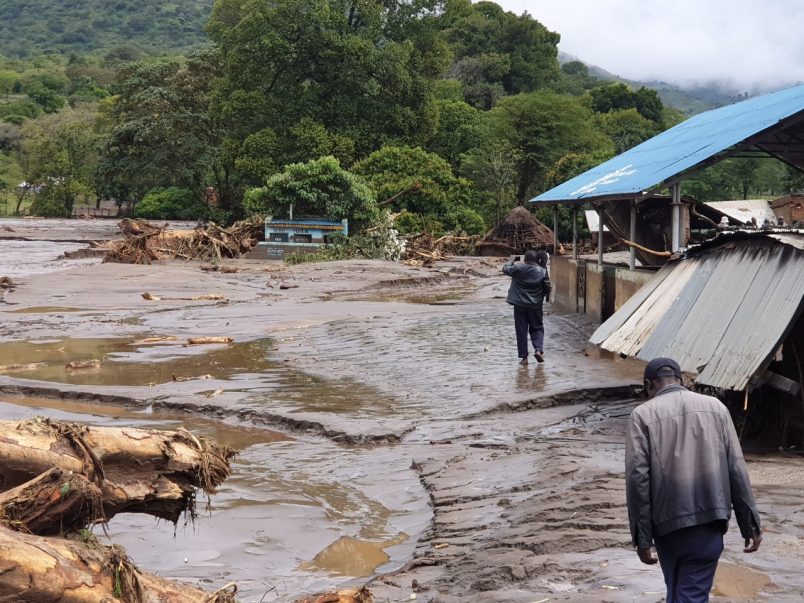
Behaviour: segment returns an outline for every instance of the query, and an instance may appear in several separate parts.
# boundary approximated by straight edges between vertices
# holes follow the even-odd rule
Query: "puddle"
[[[373,576],[378,566],[389,572],[399,567],[412,555],[415,543],[431,518],[426,495],[409,462],[391,448],[345,449],[327,441],[292,440],[276,432],[160,412],[151,414],[86,402],[5,397],[0,404],[0,419],[20,419],[42,414],[64,420],[96,424],[171,429],[180,424],[195,433],[231,443],[241,450],[233,462],[231,478],[219,487],[207,511],[202,499],[195,524],[173,526],[144,515],[124,514],[114,517],[107,528],[112,542],[123,545],[137,566],[167,578],[195,582],[210,590],[232,581],[238,584],[241,601],[258,601],[270,590],[270,601],[293,601],[302,593],[328,590],[350,578]],[[99,527],[95,533],[104,544],[109,541]]]
[[[385,541],[374,542],[347,537],[341,537],[316,555],[311,562],[301,564],[303,569],[317,568],[336,575],[355,577],[364,577],[373,575],[378,568],[389,561],[391,557],[383,550],[389,547],[406,542],[408,538],[406,534],[400,534],[395,538]]]
[[[712,593],[714,595],[726,597],[730,600],[741,599],[751,599],[757,597],[761,592],[766,590],[773,585],[768,575],[745,566],[740,566],[722,561],[718,566],[715,577]]]
[[[267,360],[270,341],[265,340],[221,346],[183,347],[181,342],[163,342],[159,345],[135,345],[138,340],[133,338],[93,338],[77,339],[67,338],[57,340],[24,342],[16,341],[0,343],[0,366],[8,367],[2,373],[15,377],[80,385],[147,386],[209,375],[215,379],[226,379],[238,374],[262,372],[278,365]],[[100,367],[74,370],[66,369],[67,362],[101,360]]]

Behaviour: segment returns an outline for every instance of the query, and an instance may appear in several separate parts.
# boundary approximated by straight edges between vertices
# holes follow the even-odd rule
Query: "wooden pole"
[[[573,252],[573,259],[577,261],[579,257],[578,242],[578,228],[577,230],[578,211],[577,206],[573,206],[572,211],[572,220]]]
[[[598,265],[601,266],[603,265],[603,252],[604,224],[603,213],[602,209],[597,209],[598,217]]]
[[[678,250],[680,246],[680,198],[681,196],[680,183],[674,183],[671,188],[672,195],[671,208],[671,251],[674,252]]]
[[[637,211],[636,202],[635,200],[631,202],[630,215],[630,226],[629,237],[631,241],[636,241],[636,225]],[[631,245],[629,252],[629,268],[631,271],[635,270],[636,256],[636,248]]]
[[[557,235],[558,227],[558,220],[559,210],[558,205],[554,205],[553,228],[553,254],[556,255],[558,254],[558,233]]]

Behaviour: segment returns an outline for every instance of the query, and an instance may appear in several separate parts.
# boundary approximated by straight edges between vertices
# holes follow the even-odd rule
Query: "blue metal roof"
[[[711,158],[804,111],[804,83],[780,91],[756,97],[697,115],[566,182],[533,198],[530,202],[589,201],[604,197],[633,198],[678,179],[677,177]]]

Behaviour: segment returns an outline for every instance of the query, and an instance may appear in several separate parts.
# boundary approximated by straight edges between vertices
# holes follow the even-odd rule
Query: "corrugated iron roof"
[[[744,237],[736,233],[720,237],[720,244],[713,243],[690,250],[687,258],[669,263],[593,334],[591,341],[610,351],[647,360],[660,356],[675,358],[685,372],[695,375],[697,383],[727,390],[744,390],[755,373],[764,368],[804,308],[804,233],[753,233]]]
[[[741,225],[750,223],[752,217],[756,218],[758,225],[762,225],[765,219],[769,220],[772,224],[776,225],[776,216],[767,200],[760,199],[756,200],[734,200],[710,202],[704,204],[731,218],[738,221]]]
[[[786,127],[804,112],[804,83],[800,85],[699,114],[560,185],[535,197],[531,202],[588,201],[607,197],[635,198],[666,183],[678,180],[680,176],[716,156],[775,126]],[[785,149],[799,143],[791,141],[781,144],[773,137],[756,145],[776,154],[783,154]],[[801,162],[803,157],[796,155],[792,162]]]

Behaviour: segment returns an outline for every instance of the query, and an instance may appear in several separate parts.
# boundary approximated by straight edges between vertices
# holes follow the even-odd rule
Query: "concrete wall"
[[[558,257],[553,256],[551,260],[551,278],[554,289],[552,302],[559,309],[566,312],[586,313],[597,321],[602,322],[623,305],[638,289],[655,275],[655,271],[643,270],[631,271],[627,269],[609,265],[598,266],[595,261],[574,260],[566,256]],[[585,295],[578,299],[579,280],[585,281]]]
[[[624,268],[617,268],[615,274],[615,290],[614,309],[617,310],[646,283],[652,279],[656,273],[655,271],[641,270],[636,270],[632,271]]]

